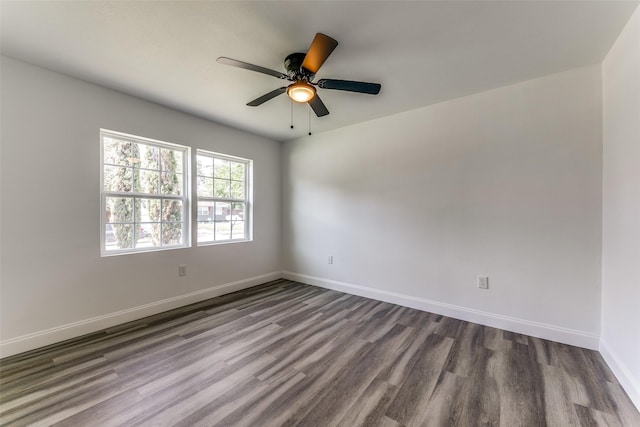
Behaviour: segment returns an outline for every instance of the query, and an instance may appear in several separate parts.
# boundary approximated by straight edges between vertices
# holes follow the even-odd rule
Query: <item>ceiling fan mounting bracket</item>
[[[303,68],[302,69],[302,64],[305,58],[306,53],[292,53],[287,56],[284,61],[284,65],[290,80],[295,81],[300,80],[304,80],[309,82],[313,80],[314,74]]]

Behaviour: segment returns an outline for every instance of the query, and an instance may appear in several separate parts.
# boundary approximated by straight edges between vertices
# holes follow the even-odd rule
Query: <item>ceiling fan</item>
[[[303,103],[308,103],[318,117],[327,116],[329,112],[317,93],[315,86],[324,89],[330,89],[377,95],[381,88],[381,84],[346,80],[324,79],[313,82],[315,75],[338,44],[336,40],[322,33],[317,33],[309,48],[307,53],[292,53],[285,58],[284,64],[287,74],[277,71],[226,57],[219,57],[216,62],[269,75],[294,82],[292,84],[278,88],[251,101],[246,105],[254,107],[258,106],[286,92],[292,101]]]

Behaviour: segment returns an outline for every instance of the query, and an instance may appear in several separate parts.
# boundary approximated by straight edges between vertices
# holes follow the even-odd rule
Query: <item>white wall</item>
[[[280,277],[281,257],[280,143],[244,133],[85,82],[2,57],[1,154],[1,210],[1,332],[3,356],[233,290]],[[100,258],[100,185],[99,128],[108,129],[254,159],[254,242],[174,250]],[[178,264],[187,264],[188,276],[178,278]]]
[[[601,234],[601,67],[590,66],[517,84],[286,143],[283,149],[283,226],[284,261],[288,276],[299,280],[426,309],[448,315],[593,348],[597,348],[599,331]],[[487,292],[476,288],[476,275],[489,275],[491,287]],[[327,256],[334,255],[334,265],[328,265]]]
[[[602,274],[602,340],[601,351],[634,402],[640,410],[640,184],[640,9],[637,9],[611,49],[602,65],[603,75],[603,255]]]

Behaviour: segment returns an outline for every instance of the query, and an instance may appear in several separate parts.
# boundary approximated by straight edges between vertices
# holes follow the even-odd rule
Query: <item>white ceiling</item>
[[[321,132],[552,73],[600,62],[639,2],[638,1],[393,1],[189,2],[1,1],[3,54],[125,92],[228,125],[280,141],[307,134],[309,108],[305,105],[294,105],[294,130],[289,129],[291,103],[285,94],[254,109],[245,103],[284,84],[280,80],[266,75],[218,64],[216,58],[223,55],[284,72],[283,59],[289,53],[306,50],[317,31],[337,39],[340,44],[315,77],[381,82],[381,95],[375,96],[318,89],[331,114],[322,118],[311,117],[312,132]]]

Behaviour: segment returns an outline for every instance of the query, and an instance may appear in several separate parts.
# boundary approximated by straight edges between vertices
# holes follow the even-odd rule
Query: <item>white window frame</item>
[[[186,146],[105,129],[100,129],[100,193],[101,197],[100,210],[100,231],[101,257],[177,249],[191,247],[191,175],[190,171],[191,161],[191,148]],[[104,137],[109,137],[182,152],[182,159],[183,171],[181,195],[156,194],[132,191],[126,192],[104,191],[104,172],[105,168],[104,147]],[[136,199],[178,200],[182,202],[182,244],[174,245],[116,249],[106,250],[106,232],[107,220],[106,215],[107,197],[124,197]],[[133,221],[135,231],[135,215]],[[135,242],[135,232],[133,237]]]
[[[196,224],[195,231],[197,246],[205,246],[245,242],[253,241],[253,161],[249,159],[200,149],[196,149],[195,161],[197,165],[197,156],[201,156],[244,164],[245,166],[244,195],[244,199],[210,197],[198,196],[198,168],[194,165],[193,182],[195,204],[194,209],[196,215],[193,222]],[[203,221],[198,221],[199,205],[200,201],[210,202],[244,203],[245,209],[244,228],[244,237],[239,239],[205,241],[201,242],[198,238],[198,230],[199,224]]]

